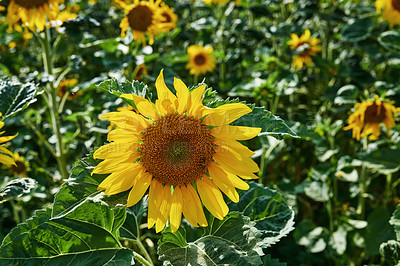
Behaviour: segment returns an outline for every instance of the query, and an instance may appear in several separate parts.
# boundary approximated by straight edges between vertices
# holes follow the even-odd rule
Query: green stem
[[[386,207],[390,201],[392,197],[392,173],[388,173],[386,177],[386,181],[385,194],[384,194],[385,196],[383,204],[384,207]]]
[[[367,169],[364,163],[363,163],[361,167],[361,171],[359,185],[359,200],[357,210],[358,217],[361,221],[365,219],[365,211],[366,199],[365,195],[367,190],[368,183],[367,185]],[[366,136],[363,140],[363,149],[365,152],[368,146],[367,139]]]
[[[152,266],[154,265],[150,260],[150,262],[148,261],[144,258],[138,253],[134,251],[132,251],[134,254],[134,258],[141,263],[146,266]]]
[[[63,179],[68,179],[68,173],[66,159],[66,155],[64,149],[64,145],[62,139],[61,130],[60,119],[58,111],[59,107],[58,105],[56,88],[54,86],[54,82],[52,79],[49,83],[49,87],[46,93],[47,93],[48,102],[52,128],[53,128],[53,132],[56,136],[56,147],[55,151],[57,164],[60,172]],[[49,76],[53,76],[53,55],[54,49],[51,48],[50,31],[47,27],[44,32],[43,47],[44,49],[43,53],[44,67],[46,72]]]
[[[10,199],[12,200],[9,201],[12,208],[14,219],[17,224],[20,224],[21,222],[20,215],[19,217],[18,207],[14,201],[15,200]]]
[[[147,260],[148,264],[146,265],[150,265],[152,266],[154,265],[152,261],[151,257],[147,250],[144,246],[140,239],[140,238],[139,236],[135,242],[138,246],[140,250]]]
[[[271,112],[272,114],[276,114],[280,98],[280,96],[279,95],[275,95],[273,103],[271,107]]]
[[[134,60],[136,57],[139,47],[140,43],[138,42],[131,42],[129,45],[129,51],[128,51],[130,58],[131,56],[131,61],[128,65],[128,73],[127,77],[129,81],[135,80],[134,79]]]

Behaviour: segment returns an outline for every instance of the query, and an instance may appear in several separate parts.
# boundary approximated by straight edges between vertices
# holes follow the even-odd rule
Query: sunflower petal
[[[153,179],[150,186],[149,193],[148,214],[148,229],[152,228],[156,223],[159,213],[159,207],[161,203],[162,197],[163,188],[161,183],[155,179]]]
[[[156,119],[159,117],[154,107],[154,105],[144,98],[143,97],[131,94],[122,94],[120,97],[131,100],[133,100],[138,111],[147,118]]]
[[[203,208],[201,202],[197,193],[194,189],[192,185],[188,185],[187,187],[183,186],[181,188],[182,196],[184,201],[183,208],[183,213],[187,221],[196,227],[203,226],[207,226],[208,224],[204,214]]]
[[[208,116],[203,120],[203,124],[214,126],[220,126],[228,124],[234,121],[242,116],[251,112],[251,109],[246,105],[242,103],[230,103],[232,104],[228,104],[222,105],[214,109],[207,110],[205,113]]]
[[[186,85],[180,79],[174,78],[174,88],[175,88],[178,100],[178,113],[183,113],[187,108],[189,97],[189,91]]]
[[[180,225],[183,207],[183,203],[182,194],[180,186],[176,186],[173,192],[171,205],[170,216],[170,226],[173,233],[177,231]]]
[[[176,97],[168,88],[165,83],[163,73],[163,69],[162,69],[156,81],[156,87],[158,98],[158,99],[162,101],[166,99],[171,101],[169,102],[173,103],[175,101]]]
[[[220,168],[216,163],[211,163],[208,168],[209,174],[212,179],[219,189],[223,192],[234,202],[238,202],[239,200],[239,195],[236,190],[227,173]]]
[[[162,192],[162,196],[161,203],[159,209],[159,214],[157,218],[156,225],[156,233],[157,233],[163,230],[170,215],[170,211],[172,198],[171,193],[171,189],[169,185],[165,185]]]
[[[146,172],[142,172],[140,176],[136,181],[131,190],[128,197],[127,206],[128,207],[135,205],[143,196],[147,190],[151,183],[152,179],[152,175]]]
[[[229,210],[228,206],[226,204],[220,191],[213,181],[208,178],[209,177],[204,176],[202,181],[201,179],[197,180],[197,188],[201,199],[205,206],[210,212],[213,216],[221,220],[228,214]]]

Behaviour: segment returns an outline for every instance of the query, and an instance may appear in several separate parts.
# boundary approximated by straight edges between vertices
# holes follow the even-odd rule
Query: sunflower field
[[[0,265],[269,265],[274,266],[297,265],[400,265],[400,0],[26,0],[0,0]]]

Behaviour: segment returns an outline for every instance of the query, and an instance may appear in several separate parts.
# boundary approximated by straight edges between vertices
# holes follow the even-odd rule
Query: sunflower
[[[64,97],[66,93],[68,93],[67,100],[72,100],[78,96],[83,94],[81,93],[83,92],[78,92],[72,91],[69,89],[73,87],[78,83],[78,79],[74,78],[72,79],[65,79],[60,82],[57,88],[57,93],[60,98],[62,98]]]
[[[7,10],[7,14],[6,21],[9,25],[11,27],[16,24],[21,20],[23,24],[27,27],[32,31],[35,31],[35,26],[39,31],[43,31],[47,23],[47,21],[56,20],[57,16],[59,12],[59,4],[64,3],[64,0],[11,0],[8,6]]]
[[[380,135],[380,124],[383,123],[386,127],[388,136],[390,136],[390,128],[395,126],[393,114],[396,118],[399,111],[400,113],[400,108],[397,108],[392,104],[381,101],[378,95],[375,95],[375,101],[368,101],[355,104],[356,109],[354,113],[349,116],[348,121],[349,125],[343,129],[346,130],[353,129],[353,137],[360,141],[360,137],[365,137],[369,135],[369,140],[376,140]]]
[[[400,24],[400,1],[398,0],[376,0],[375,5],[377,12],[386,20],[392,25],[396,25]]]
[[[292,32],[291,36],[291,40],[287,41],[290,46],[290,49],[295,50],[297,53],[294,58],[292,65],[300,69],[305,65],[310,66],[312,62],[311,56],[315,55],[322,50],[322,47],[318,45],[321,39],[317,38],[310,38],[311,34],[309,29],[306,29],[304,35],[303,33],[300,37]]]
[[[3,146],[0,146],[0,163],[4,164],[5,165],[15,165],[14,154]],[[4,143],[15,138],[18,134],[17,134],[13,136],[6,136],[0,137],[0,144]],[[0,129],[4,126],[4,122],[0,121]],[[0,133],[1,136],[4,132],[5,131],[1,132]],[[0,116],[1,118],[2,114],[0,111]]]
[[[149,45],[152,45],[154,42],[154,36],[159,34],[163,32],[163,26],[161,22],[163,19],[160,13],[159,0],[155,3],[154,0],[144,1],[134,0],[132,5],[127,4],[122,1],[117,1],[120,5],[125,11],[126,15],[122,20],[120,24],[121,32],[121,36],[125,37],[127,29],[131,27],[133,38],[136,42],[142,42],[144,47],[146,43],[145,34],[149,37]]]
[[[197,76],[201,74],[204,74],[213,70],[215,67],[216,60],[214,56],[212,55],[213,49],[211,46],[205,47],[198,45],[191,45],[187,48],[187,52],[189,57],[189,61],[186,66],[186,68],[190,69],[190,74],[193,75]]]
[[[160,21],[162,29],[161,32],[167,32],[176,27],[176,22],[178,18],[178,16],[174,13],[174,9],[166,5],[165,3],[161,2],[160,5],[160,10],[159,10],[161,18],[161,21]]]
[[[168,219],[173,233],[179,228],[182,215],[195,227],[208,226],[201,202],[217,219],[223,219],[229,211],[221,192],[225,193],[233,202],[238,202],[239,196],[236,189],[247,190],[250,186],[240,178],[253,179],[258,177],[253,173],[259,171],[257,164],[250,158],[254,153],[236,140],[246,140],[257,136],[261,129],[257,128],[227,125],[252,110],[243,103],[226,104],[213,109],[203,106],[201,98],[207,86],[202,85],[190,92],[184,83],[178,79],[174,79],[175,95],[166,87],[162,70],[156,81],[158,100],[153,103],[140,96],[125,94],[121,96],[133,101],[138,112],[110,112],[99,117],[113,122],[117,127],[108,134],[109,143],[96,150],[93,157],[104,160],[95,167],[92,174],[111,174],[98,185],[98,190],[104,190],[107,195],[116,194],[130,189],[127,202],[128,207],[138,203],[149,187],[148,220],[148,228],[155,226],[157,234],[164,228]]]

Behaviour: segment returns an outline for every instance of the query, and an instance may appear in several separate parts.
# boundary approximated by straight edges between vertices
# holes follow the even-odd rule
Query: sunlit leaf
[[[23,110],[36,101],[36,98],[35,98],[37,90],[36,86],[32,83],[27,83],[23,84],[16,82],[12,82],[8,80],[4,80],[0,79],[0,111],[4,119],[12,116]]]
[[[385,174],[397,172],[400,168],[400,149],[381,148],[371,152],[363,153],[359,153],[358,156],[361,161],[364,162],[365,166],[372,169],[377,170]]]
[[[168,227],[163,233],[158,243],[159,246],[158,251],[159,259],[167,265],[191,265],[195,266],[206,265],[262,265],[260,256],[263,252],[258,248],[260,232],[254,227],[254,223],[248,218],[237,212],[230,212],[222,221],[212,217],[212,221],[206,229],[206,233],[194,242],[187,243],[186,238],[186,230],[181,226],[176,233],[172,233]]]
[[[391,50],[398,53],[400,52],[400,32],[396,31],[385,31],[387,32],[383,32],[378,38],[378,42],[384,47],[389,50]]]
[[[24,194],[29,193],[31,189],[36,187],[36,181],[30,178],[18,178],[20,179],[15,179],[10,181],[2,187],[0,189],[0,202],[2,202],[10,199],[14,199]]]

